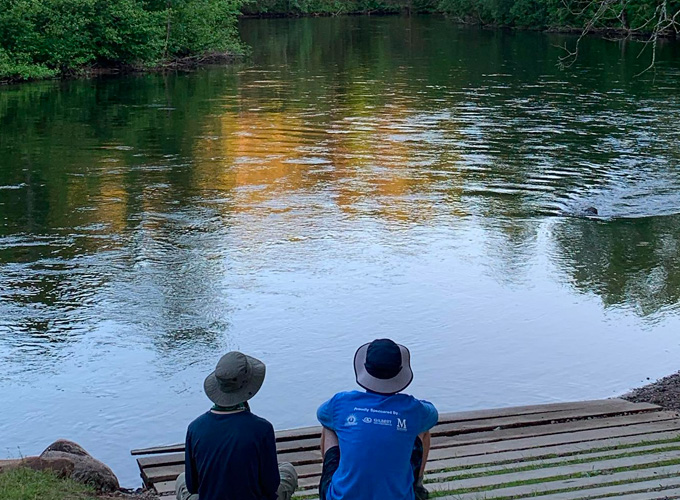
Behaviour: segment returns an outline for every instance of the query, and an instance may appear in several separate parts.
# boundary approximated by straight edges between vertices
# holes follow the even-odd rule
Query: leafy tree
[[[41,78],[58,75],[71,74],[89,66],[139,66],[154,65],[174,58],[203,55],[207,53],[236,53],[242,50],[236,29],[237,18],[243,0],[0,0],[0,79],[18,79]]]

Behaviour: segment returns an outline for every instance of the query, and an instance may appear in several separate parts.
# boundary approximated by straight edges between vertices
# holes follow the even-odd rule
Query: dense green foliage
[[[439,9],[463,20],[495,25],[537,28],[541,29],[548,28],[583,27],[589,20],[596,20],[594,28],[615,28],[650,31],[655,27],[655,13],[661,4],[661,0],[637,0],[613,2],[594,2],[583,0],[439,0]],[[670,14],[680,11],[680,0],[670,0],[667,7]],[[600,16],[596,13],[600,7],[605,7]]]
[[[330,14],[385,13],[397,13],[406,11],[417,12],[432,12],[437,10],[439,0],[252,0],[244,6],[243,12],[247,14],[299,15]]]
[[[545,29],[570,27],[579,28],[592,19],[598,20],[592,27],[601,28],[613,27],[651,32],[657,24],[659,0],[605,0],[592,2],[588,0],[0,0],[0,81],[44,78],[75,73],[89,67],[111,67],[150,66],[187,57],[201,57],[207,54],[239,53],[242,49],[236,28],[237,18],[241,13],[259,15],[329,15],[358,13],[441,12],[466,22],[504,26]],[[680,10],[680,0],[667,0],[668,18]],[[661,29],[670,30],[670,24]],[[607,7],[598,13],[600,6]]]
[[[280,15],[308,15],[360,13],[435,12],[445,13],[464,22],[502,26],[543,29],[548,28],[581,28],[590,20],[597,19],[594,28],[616,28],[647,31],[653,30],[656,22],[649,22],[659,16],[657,9],[663,0],[607,0],[602,2],[586,0],[252,0],[243,8],[246,14]],[[669,17],[680,10],[680,0],[669,0],[667,6]],[[597,12],[601,6],[607,7],[601,13]]]
[[[18,79],[41,78],[72,73],[88,66],[153,65],[165,60],[210,52],[234,52],[240,49],[236,28],[237,16],[240,12],[241,0],[0,0],[0,79]]]

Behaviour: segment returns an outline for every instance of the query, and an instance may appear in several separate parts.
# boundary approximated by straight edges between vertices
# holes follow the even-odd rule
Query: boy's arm
[[[439,415],[437,410],[433,404],[428,401],[420,400],[422,408],[422,416],[421,420],[422,424],[419,434],[428,431],[432,428],[437,424]]]
[[[193,449],[190,429],[187,432],[185,443],[185,474],[187,490],[192,494],[197,494],[199,487],[199,480],[198,473],[195,461],[193,457]]]
[[[317,418],[323,427],[327,428],[331,430],[335,430],[333,415],[333,408],[335,396],[324,403],[318,408],[317,413]]]
[[[262,489],[264,496],[267,500],[277,500],[277,492],[280,482],[280,475],[277,460],[276,444],[274,431],[272,426],[264,437],[262,444],[260,460],[260,480]]]

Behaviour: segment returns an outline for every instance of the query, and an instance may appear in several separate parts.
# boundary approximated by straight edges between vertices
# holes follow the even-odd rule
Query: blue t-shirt
[[[217,414],[209,411],[196,419],[189,425],[186,438],[185,459],[186,485],[190,493],[198,493],[200,500],[276,500],[280,479],[278,465],[274,430],[269,422],[247,411],[229,414]]]
[[[432,404],[405,394],[385,395],[367,392],[352,391],[337,394],[318,409],[317,416],[320,423],[337,434],[340,448],[340,464],[332,480],[328,493],[329,500],[414,500],[413,484],[414,480],[410,460],[415,440],[418,435],[432,428],[438,422],[438,412]]]

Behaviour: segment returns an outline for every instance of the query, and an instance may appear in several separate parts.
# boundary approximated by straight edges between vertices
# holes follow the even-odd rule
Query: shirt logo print
[[[397,418],[397,430],[402,431],[407,431],[407,426],[406,419]]]
[[[354,414],[350,414],[347,418],[346,421],[346,425],[349,426],[353,426],[357,425],[357,419],[355,415]]]

